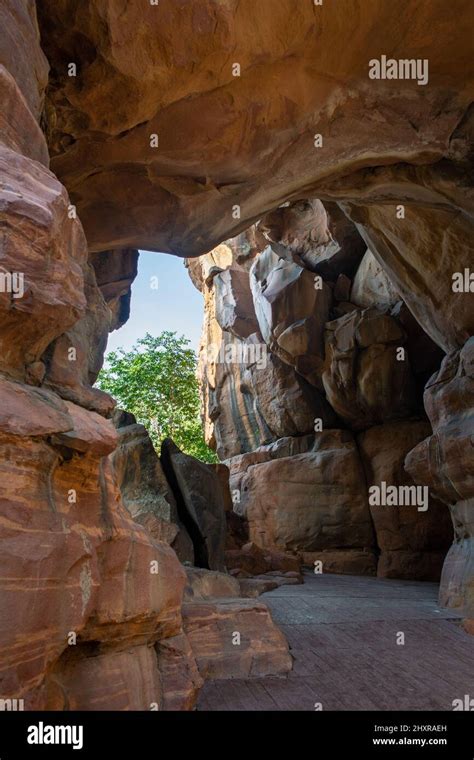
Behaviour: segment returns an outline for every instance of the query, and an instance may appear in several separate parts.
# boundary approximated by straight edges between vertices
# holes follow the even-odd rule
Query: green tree
[[[208,462],[218,462],[216,455],[205,443],[200,415],[200,401],[196,369],[197,359],[186,338],[177,336],[174,332],[165,331],[156,337],[146,334],[127,352],[122,349],[109,353],[97,381],[98,386],[116,399],[120,407],[133,413],[138,421],[146,427],[155,446],[159,450],[163,438],[170,437],[186,453]]]

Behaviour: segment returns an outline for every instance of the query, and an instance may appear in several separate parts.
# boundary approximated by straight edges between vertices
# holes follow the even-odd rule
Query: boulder
[[[186,569],[187,583],[184,594],[184,599],[187,601],[195,600],[240,597],[240,589],[239,582],[231,576],[225,573],[214,571],[206,570],[202,568],[188,567]]]
[[[193,543],[196,564],[201,567],[213,570],[223,571],[225,567],[224,555],[226,528],[225,507],[228,497],[223,486],[222,476],[217,474],[214,467],[184,453],[169,439],[164,440],[161,449],[161,462],[176,499],[178,514]]]
[[[416,506],[399,506],[369,505],[380,553],[377,575],[381,577],[438,581],[445,556],[452,539],[452,526],[446,506],[430,496],[426,511],[419,511]],[[405,457],[411,449],[432,432],[429,423],[422,420],[406,420],[373,427],[358,436],[357,441],[366,472],[368,486],[386,484],[396,486],[413,486],[414,482],[404,467]]]
[[[283,551],[306,552],[328,549],[371,548],[374,542],[373,531],[367,501],[365,478],[362,466],[354,439],[348,431],[328,430],[315,435],[313,447],[306,453],[275,459],[249,466],[241,482],[242,493],[240,510],[246,515],[249,525],[250,538],[261,547]]]
[[[365,245],[355,226],[344,214],[335,203],[321,202],[317,197],[286,204],[264,216],[258,226],[269,241],[283,247],[290,254],[288,258],[331,281],[335,281],[341,273],[352,277],[364,253]]]
[[[289,457],[299,454],[306,453],[311,450],[314,444],[314,434],[297,437],[289,437],[281,438],[270,444],[261,446],[250,452],[232,457],[226,460],[229,470],[229,481],[231,492],[233,496],[233,506],[235,513],[242,517],[242,480],[250,466],[275,459]],[[231,548],[241,548],[239,547],[228,547]]]
[[[194,551],[191,539],[179,517],[175,498],[163,470],[160,460],[147,431],[144,426],[137,424],[133,415],[118,411],[114,418],[118,434],[118,445],[112,456],[112,462],[124,505],[128,509],[134,520],[144,526],[153,539],[166,542],[173,547],[181,561],[194,562]]]
[[[285,637],[273,622],[268,609],[265,605],[252,599],[221,599],[187,603],[183,605],[184,629],[191,646],[200,674],[205,679],[252,678],[287,674],[292,669],[292,660]]]
[[[414,379],[406,346],[406,335],[400,324],[385,310],[372,308],[363,310],[355,310],[326,325],[326,364],[322,379],[329,403],[346,424],[355,430],[360,430],[388,420],[410,416],[417,407]]]

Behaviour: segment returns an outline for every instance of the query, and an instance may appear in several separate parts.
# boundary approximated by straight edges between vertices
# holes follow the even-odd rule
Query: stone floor
[[[304,585],[282,587],[260,597],[269,606],[273,617],[287,637],[294,660],[293,670],[287,678],[246,679],[208,682],[201,691],[197,710],[315,710],[316,703],[321,703],[323,710],[452,710],[452,702],[469,694],[474,698],[474,639],[461,628],[456,613],[437,607],[437,584],[347,576],[327,575],[317,576],[308,572]],[[396,644],[400,633],[404,633],[405,645]]]

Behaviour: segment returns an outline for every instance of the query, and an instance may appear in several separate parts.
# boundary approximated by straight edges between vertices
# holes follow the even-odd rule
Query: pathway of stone
[[[437,584],[335,575],[317,575],[306,573],[304,585],[282,587],[261,597],[286,635],[294,658],[294,666],[290,676],[207,682],[200,695],[197,710],[315,710],[315,703],[321,703],[323,710],[453,710],[453,700],[463,698],[466,693],[474,697],[474,638],[463,630],[455,613],[437,606]],[[400,632],[405,635],[405,645],[397,644]]]

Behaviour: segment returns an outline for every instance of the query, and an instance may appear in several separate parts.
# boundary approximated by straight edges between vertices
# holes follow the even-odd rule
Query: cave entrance
[[[124,252],[129,258],[128,286],[120,267],[116,273],[125,292],[114,291],[99,263],[96,267],[98,281],[113,308],[117,324],[110,336],[106,364],[98,382],[146,427],[161,461],[162,476],[174,494],[176,516],[193,548],[193,560],[202,567],[218,568],[209,561],[211,544],[217,540],[218,508],[208,510],[209,495],[219,487],[208,483],[207,470],[181,456],[182,452],[204,462],[226,461],[230,469],[230,492],[225,509],[237,515],[239,536],[228,535],[217,566],[242,574],[278,570],[280,561],[275,555],[287,552],[311,569],[323,565],[324,572],[432,581],[438,578],[451,535],[448,511],[435,501],[421,510],[413,505],[372,504],[368,495],[387,484],[394,490],[416,489],[404,465],[407,455],[432,432],[423,407],[423,389],[430,374],[438,369],[443,354],[414,319],[384,270],[351,222],[336,206],[314,199],[281,206],[241,234],[188,263],[167,254],[140,252],[139,274],[133,268],[133,252]],[[257,556],[244,556],[239,543],[243,531]],[[182,451],[170,453],[160,450],[164,439],[172,439]],[[214,527],[199,526],[204,514]],[[199,382],[196,377],[199,350],[201,354]],[[148,477],[151,493],[157,489]]]

